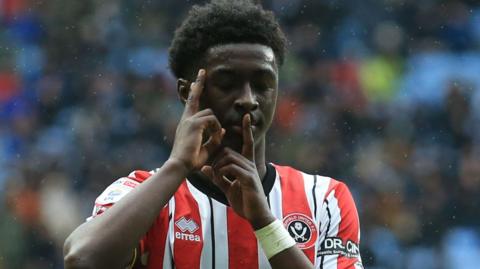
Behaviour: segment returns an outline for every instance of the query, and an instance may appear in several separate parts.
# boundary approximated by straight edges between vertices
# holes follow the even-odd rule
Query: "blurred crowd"
[[[261,2],[277,15],[289,39],[289,53],[280,75],[280,94],[275,122],[269,134],[268,160],[346,181],[355,197],[361,221],[361,248],[365,268],[475,268],[480,252],[480,102],[480,6],[477,1],[353,0],[271,0]],[[204,1],[182,0],[144,1],[122,0],[47,1],[35,0],[2,0],[0,8],[0,268],[62,268],[62,246],[67,235],[90,215],[95,199],[111,182],[135,169],[150,170],[161,165],[168,156],[178,118],[183,108],[176,95],[175,81],[167,66],[169,42],[182,17],[191,5]]]

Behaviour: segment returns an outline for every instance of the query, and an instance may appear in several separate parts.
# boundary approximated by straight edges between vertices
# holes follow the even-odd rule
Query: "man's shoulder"
[[[141,170],[135,170],[126,176],[119,178],[113,182],[100,194],[95,201],[95,204],[103,206],[107,205],[111,205],[117,202],[121,199],[133,189],[137,187],[137,186],[150,178],[150,176],[154,174],[156,170],[149,171]]]
[[[295,174],[303,176],[301,177],[305,180],[321,182],[325,183],[326,182],[331,182],[335,184],[339,184],[337,183],[341,182],[331,177],[319,174],[320,173],[314,172],[304,171],[294,167],[287,165],[281,165],[271,163],[273,164],[279,174],[288,177],[295,176]]]
[[[156,169],[148,171],[144,170],[135,170],[130,173],[127,177],[128,178],[137,181],[135,182],[141,183],[143,182],[152,176],[159,168],[156,168]]]
[[[348,187],[346,183],[341,180],[328,176],[322,175],[316,172],[309,172],[303,171],[297,168],[287,165],[281,165],[273,164],[275,168],[279,174],[281,179],[283,178],[289,180],[293,178],[300,178],[309,183],[314,185],[318,188],[325,188],[324,192],[326,196],[333,192],[333,191],[340,192],[348,191]],[[301,177],[297,176],[301,174]]]

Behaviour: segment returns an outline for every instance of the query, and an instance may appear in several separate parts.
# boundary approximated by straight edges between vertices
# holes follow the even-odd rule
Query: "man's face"
[[[274,54],[271,48],[257,44],[229,44],[212,47],[208,50],[205,59],[206,79],[205,88],[201,98],[201,108],[211,108],[223,127],[227,130],[222,144],[237,150],[241,150],[242,140],[242,119],[245,114],[249,113],[251,117],[252,129],[256,144],[261,141],[271,124],[276,105],[278,81],[278,71]]]

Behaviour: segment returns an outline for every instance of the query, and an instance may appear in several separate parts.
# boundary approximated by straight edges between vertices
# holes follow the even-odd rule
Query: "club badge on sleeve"
[[[303,214],[299,213],[293,213],[286,216],[283,220],[284,227],[287,229],[290,235],[295,241],[297,243],[297,247],[301,249],[307,249],[315,245],[318,235],[317,228],[313,220],[309,217]]]
[[[121,199],[139,184],[139,183],[129,178],[124,177],[119,179],[113,183],[96,199],[95,204],[102,205],[113,204],[117,202]]]

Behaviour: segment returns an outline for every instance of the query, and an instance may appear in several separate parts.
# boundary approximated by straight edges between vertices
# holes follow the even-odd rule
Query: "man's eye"
[[[228,90],[232,88],[234,86],[233,83],[232,79],[218,79],[215,83],[215,85],[219,88],[223,90]]]
[[[230,90],[233,86],[234,85],[230,82],[226,82],[224,83],[217,83],[217,85],[220,89],[225,90]]]
[[[267,83],[263,82],[255,82],[257,83],[253,83],[253,86],[256,91],[260,91],[261,92],[266,91],[271,88]]]

